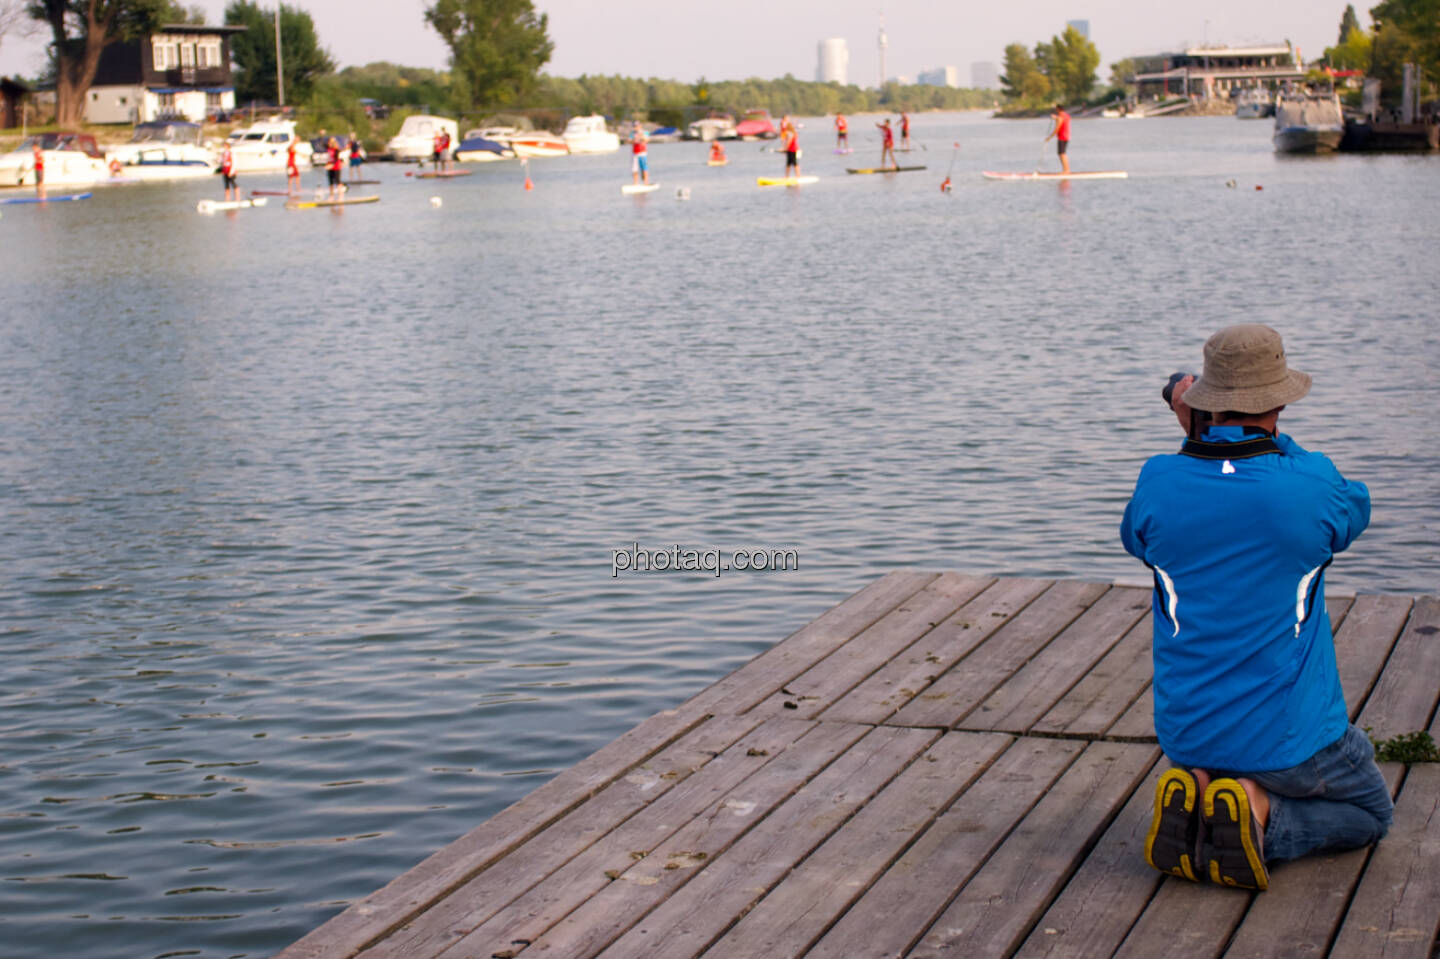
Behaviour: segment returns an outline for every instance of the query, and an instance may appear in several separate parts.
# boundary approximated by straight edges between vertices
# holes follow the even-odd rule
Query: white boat
[[[564,156],[571,151],[563,138],[547,131],[530,131],[518,131],[508,139],[508,143],[519,157],[534,158]]]
[[[732,116],[721,114],[716,114],[690,123],[687,129],[687,138],[709,142],[718,139],[734,139],[738,137],[736,130],[736,124]]]
[[[109,173],[104,157],[97,148],[92,135],[70,132],[59,132],[32,135],[26,138],[16,149],[0,156],[0,187],[35,186],[35,175],[33,145],[40,144],[44,167],[44,183],[46,187],[90,186],[109,178]]]
[[[1275,111],[1275,98],[1268,88],[1262,86],[1247,88],[1234,98],[1236,106],[1236,118],[1241,119],[1259,119],[1273,116]]]
[[[620,144],[618,135],[608,130],[603,117],[596,115],[575,117],[569,120],[562,134],[562,139],[571,154],[618,152]]]
[[[106,159],[110,172],[116,177],[153,180],[209,176],[214,174],[218,161],[214,151],[202,144],[201,125],[177,120],[165,120],[137,124],[129,142],[109,149]]]
[[[467,131],[454,152],[455,159],[460,162],[487,162],[515,158],[516,155],[509,145],[508,136],[514,132],[512,128],[481,128]]]
[[[452,149],[459,145],[458,122],[443,117],[417,114],[405,118],[399,131],[387,142],[386,150],[396,161],[427,160],[433,156],[435,137],[443,131],[449,133]]]
[[[294,121],[270,119],[231,132],[227,139],[232,155],[234,169],[237,174],[248,173],[285,172],[290,144],[295,141],[297,164],[309,164],[313,152],[310,144],[297,136]]]
[[[1281,93],[1276,102],[1275,122],[1272,140],[1276,151],[1283,153],[1328,153],[1336,151],[1344,134],[1344,119],[1338,95],[1334,92],[1320,93],[1298,91]]]

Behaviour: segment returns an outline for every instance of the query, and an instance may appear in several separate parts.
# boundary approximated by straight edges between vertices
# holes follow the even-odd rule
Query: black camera
[[[1206,411],[1191,408],[1191,420],[1187,434],[1192,437],[1198,437],[1211,421],[1211,414]],[[1188,376],[1199,378],[1191,373],[1180,371],[1172,374],[1161,392],[1162,397],[1167,406],[1173,409],[1173,401],[1174,389],[1181,380]]]

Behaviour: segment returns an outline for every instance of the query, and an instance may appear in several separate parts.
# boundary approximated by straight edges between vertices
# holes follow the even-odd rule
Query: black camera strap
[[[1208,460],[1242,459],[1271,454],[1280,454],[1281,450],[1272,437],[1267,434],[1252,436],[1237,442],[1211,442],[1195,439],[1187,439],[1180,451],[1181,454]]]

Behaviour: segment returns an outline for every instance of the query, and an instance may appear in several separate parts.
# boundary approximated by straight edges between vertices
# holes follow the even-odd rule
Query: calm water
[[[1179,442],[1157,391],[1171,369],[1198,367],[1203,339],[1221,324],[1255,319],[1277,326],[1316,389],[1284,417],[1285,429],[1373,488],[1374,524],[1329,573],[1332,591],[1440,591],[1440,432],[1429,387],[1440,362],[1434,262],[1440,159],[1429,157],[1276,158],[1266,124],[1217,119],[1076,122],[1075,167],[1129,169],[1131,180],[1066,185],[986,183],[981,169],[1033,169],[1046,124],[936,114],[915,120],[924,173],[847,178],[842,167],[879,160],[876,139],[857,134],[855,158],[831,155],[827,121],[808,121],[803,166],[822,181],[798,192],[756,189],[784,158],[738,143],[729,168],[707,169],[700,145],[655,145],[656,194],[622,199],[627,156],[533,161],[530,194],[517,166],[490,163],[460,182],[423,185],[380,165],[382,203],[334,214],[269,208],[204,218],[193,207],[219,183],[110,188],[86,203],[4,208],[0,223],[0,609],[5,673],[0,706],[0,924],[5,956],[266,956],[655,711],[682,700],[888,569],[903,567],[1147,582],[1118,544],[1116,527],[1140,461]],[[611,574],[611,550],[640,547],[795,548],[798,572]],[[953,162],[954,194],[937,190]]]

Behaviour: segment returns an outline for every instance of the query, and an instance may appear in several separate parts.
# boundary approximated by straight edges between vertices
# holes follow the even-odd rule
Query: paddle
[[[951,193],[951,177],[953,173],[954,162],[958,155],[958,151],[961,145],[956,141],[949,166],[947,170],[947,174],[941,186],[942,193]]]

